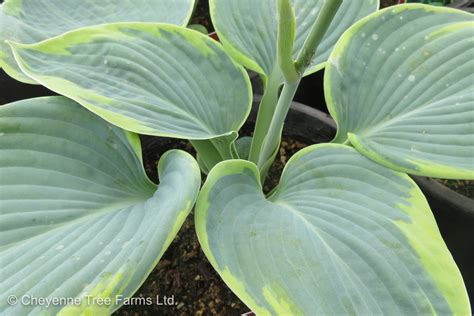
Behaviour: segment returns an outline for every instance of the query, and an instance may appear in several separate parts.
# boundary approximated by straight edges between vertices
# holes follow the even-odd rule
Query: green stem
[[[257,118],[252,141],[250,150],[249,159],[252,162],[257,163],[258,159],[265,137],[267,133],[278,102],[278,96],[280,87],[283,80],[279,71],[274,71],[270,76],[266,85],[264,94],[260,102]]]
[[[294,82],[286,82],[283,89],[270,123],[269,128],[263,140],[263,145],[258,156],[257,165],[261,170],[264,166],[268,166],[268,162],[279,145],[281,141],[281,135],[284,123],[286,117],[297,89],[307,67],[311,62],[318,47],[325,35],[343,0],[332,0],[330,1],[325,1],[320,13],[309,34],[296,60],[295,66],[300,78]]]
[[[314,55],[320,43],[324,37],[339,8],[343,1],[344,0],[332,0],[328,1],[325,1],[315,23],[312,27],[311,31],[306,39],[300,52],[295,63],[297,71],[302,75],[308,66],[310,65]]]
[[[280,97],[278,101],[276,109],[269,128],[261,151],[259,157],[257,165],[261,169],[271,157],[276,148],[280,145],[282,129],[285,119],[289,110],[293,99],[298,87],[301,80],[301,76],[300,79],[295,83],[289,84],[285,84]]]

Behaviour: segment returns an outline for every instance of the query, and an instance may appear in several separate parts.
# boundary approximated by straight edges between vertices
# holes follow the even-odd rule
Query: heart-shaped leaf
[[[37,83],[22,73],[15,61],[10,48],[3,41],[8,40],[25,44],[32,44],[82,27],[117,22],[160,22],[181,25],[186,25],[190,18],[194,5],[195,0],[103,0],[99,1],[83,0],[6,0],[0,7],[0,65],[9,75],[18,80],[28,83]]]
[[[472,70],[474,66],[474,22],[473,15],[459,10],[421,5],[404,5],[384,10],[374,14],[353,26],[339,41],[332,54],[326,70],[325,85],[326,99],[331,113],[338,125],[338,133],[335,141],[343,143],[349,141],[364,155],[390,168],[414,174],[446,178],[474,178],[474,74]]]
[[[277,72],[277,48],[278,26],[277,0],[210,0],[210,7],[213,23],[221,41],[232,56],[239,62],[248,68],[269,77],[272,73]],[[345,0],[320,45],[306,74],[315,72],[323,67],[334,45],[344,31],[357,21],[378,9],[378,0]],[[302,47],[324,1],[320,0],[292,0],[296,21],[295,45],[292,53],[295,59]]]
[[[240,129],[250,110],[251,102],[250,80],[242,67],[234,63],[218,43],[199,32],[167,24],[119,23],[81,29],[34,45],[23,45],[13,44],[15,55],[23,71],[45,86],[76,101],[113,124],[136,133],[187,139],[208,139],[231,134]]]
[[[227,284],[258,315],[432,315],[470,315],[469,301],[461,276],[439,232],[427,202],[418,187],[407,175],[390,170],[366,158],[353,149],[343,145],[326,144],[312,146],[299,152],[290,160],[283,173],[280,184],[268,200],[262,192],[258,170],[254,164],[240,160],[222,162],[211,171],[198,199],[196,210],[197,233],[205,254]]]
[[[6,304],[8,296],[40,298],[82,298],[81,306],[71,305],[68,309],[95,309],[93,297],[112,298],[111,304],[103,307],[108,312],[119,307],[124,301],[115,300],[116,296],[129,297],[138,289],[173,239],[194,204],[200,185],[200,174],[197,164],[191,156],[181,151],[170,151],[161,158],[159,165],[160,184],[158,188],[147,179],[142,166],[140,142],[137,136],[112,126],[74,102],[64,97],[47,97],[17,102],[0,107],[0,273],[2,280],[0,287],[0,314],[12,315],[40,314],[45,306],[18,302],[10,306]],[[52,315],[65,307],[64,299],[59,305],[53,304],[47,311]]]

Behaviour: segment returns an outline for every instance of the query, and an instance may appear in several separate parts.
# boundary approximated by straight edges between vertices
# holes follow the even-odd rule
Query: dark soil
[[[279,151],[279,155],[276,159],[270,170],[266,181],[264,185],[263,192],[267,193],[277,186],[282,172],[284,167],[288,161],[294,154],[308,145],[304,143],[290,138],[284,137]]]
[[[474,181],[470,180],[453,180],[435,179],[440,182],[444,185],[457,192],[472,199],[474,199]]]

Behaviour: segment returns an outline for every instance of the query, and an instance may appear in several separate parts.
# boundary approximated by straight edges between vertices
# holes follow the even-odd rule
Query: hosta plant
[[[257,315],[428,315],[470,315],[470,307],[462,277],[440,234],[426,198],[407,174],[457,179],[474,179],[473,15],[456,10],[422,5],[402,5],[379,11],[377,0],[210,0],[211,15],[221,43],[185,27],[194,4],[192,0],[114,1],[7,0],[0,8],[0,62],[4,70],[17,80],[45,86],[63,96],[25,100],[0,107],[0,230],[1,290],[0,311],[4,314],[109,314],[124,302],[113,298],[111,304],[99,305],[94,298],[130,297],[138,289],[173,239],[197,199],[195,217],[197,236],[208,259],[229,287]],[[278,186],[266,195],[261,188],[279,147],[283,124],[301,78],[325,67],[325,99],[339,130],[332,143],[312,145],[298,152],[285,167]],[[150,183],[142,167],[139,134],[190,140],[197,152],[197,160],[179,150],[165,153],[158,164],[160,185]],[[258,73],[265,87],[252,139],[238,135],[249,114],[252,101],[250,81],[244,67]],[[12,303],[6,299],[11,296],[78,298],[78,301],[47,306]],[[200,170],[208,176],[200,192]]]

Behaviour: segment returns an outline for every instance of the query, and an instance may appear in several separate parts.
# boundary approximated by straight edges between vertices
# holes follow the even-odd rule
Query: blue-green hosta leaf
[[[474,58],[474,15],[462,11],[421,5],[405,5],[387,9],[374,14],[353,26],[339,41],[330,58],[325,79],[326,100],[331,113],[338,125],[337,142],[351,142],[361,153],[390,168],[414,174],[446,178],[474,178]]]
[[[232,56],[239,62],[245,66],[268,77],[277,68],[277,35],[278,31],[277,0],[210,0],[210,7],[212,20],[221,41]],[[307,69],[306,74],[312,73],[324,67],[326,61],[333,47],[343,32],[358,20],[377,10],[378,6],[378,0],[345,0],[318,49],[311,66]],[[292,0],[294,8],[296,21],[296,28],[294,52],[294,58],[299,53],[323,3],[323,0]]]
[[[10,294],[19,297],[27,295],[39,298],[69,298],[91,296],[113,298],[111,309],[116,309],[121,302],[115,303],[115,295],[132,296],[153,268],[176,234],[192,207],[200,186],[200,172],[192,156],[180,151],[169,151],[159,162],[160,183],[158,188],[148,180],[142,167],[140,142],[137,136],[110,125],[71,100],[61,97],[48,97],[17,102],[0,107],[0,314],[11,315],[40,314],[41,306],[7,305],[6,299]],[[53,315],[64,306],[52,306],[49,312]],[[83,306],[72,306],[67,309],[88,308],[85,300]],[[88,306],[93,310],[96,306]]]
[[[191,15],[195,0],[103,0],[99,1],[87,0],[6,0],[0,7],[0,65],[9,75],[18,80],[28,83],[37,83],[23,74],[15,61],[10,48],[3,41],[8,40],[20,43],[29,44],[35,43],[82,27],[115,22],[160,22],[181,25],[186,25]]]
[[[12,44],[16,58],[24,72],[50,89],[75,100],[113,124],[136,133],[188,139],[207,139],[230,134],[240,129],[250,110],[251,100],[251,90],[249,78],[242,67],[234,63],[218,43],[204,35],[192,30],[165,24],[118,23],[82,29],[33,45]]]
[[[205,253],[214,267],[237,295],[259,315],[406,315],[470,315],[467,294],[460,274],[440,234],[427,202],[418,187],[407,175],[390,170],[366,158],[353,149],[344,145],[327,144],[312,146],[300,152],[290,160],[284,171],[279,186],[269,199],[263,195],[256,165],[240,160],[227,161],[218,165],[211,171],[198,199],[196,210],[197,232]]]

